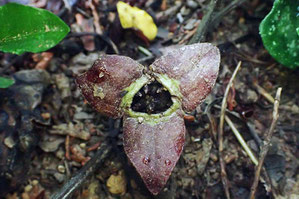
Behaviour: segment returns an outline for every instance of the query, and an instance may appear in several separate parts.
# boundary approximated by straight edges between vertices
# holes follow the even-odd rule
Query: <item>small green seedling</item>
[[[21,54],[25,52],[31,52],[36,53],[45,51],[52,47],[56,45],[66,36],[70,29],[61,19],[52,13],[46,10],[23,5],[15,3],[10,3],[0,6],[0,51],[17,54]],[[0,78],[0,88],[7,88],[15,82],[9,79],[4,78]]]
[[[262,38],[265,47],[268,51],[272,57],[285,66],[290,68],[294,68],[299,67],[299,0],[275,0],[273,7],[269,14],[264,18],[260,25],[260,34]]]

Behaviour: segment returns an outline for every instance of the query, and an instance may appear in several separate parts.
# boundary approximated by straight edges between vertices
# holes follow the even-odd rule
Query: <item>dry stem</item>
[[[225,164],[223,154],[223,129],[225,114],[225,112],[227,104],[227,97],[230,89],[238,71],[241,65],[241,62],[239,62],[226,88],[226,89],[222,103],[220,116],[220,120],[218,133],[219,157],[221,169],[221,174],[222,182],[224,187],[225,193],[227,199],[230,199],[229,185],[229,181],[228,181],[226,172],[225,168]]]
[[[208,9],[201,21],[198,27],[197,28],[196,32],[193,36],[191,40],[190,40],[188,44],[192,44],[201,42],[205,35],[208,29],[210,20],[211,20],[212,16],[212,14],[216,5],[217,1],[218,0],[210,0],[210,2],[208,6],[207,5]]]
[[[258,165],[258,161],[255,156],[251,150],[248,146],[243,138],[230,119],[228,116],[225,116],[225,120],[228,124],[232,130],[234,134],[243,148],[246,152],[247,154],[255,165]]]
[[[97,34],[102,35],[103,35],[103,32],[100,25],[100,18],[96,9],[96,8],[93,3],[92,0],[88,0],[89,6],[92,11],[92,12],[94,19],[94,24],[96,31]],[[119,55],[119,52],[117,48],[117,47],[111,39],[110,42],[109,40],[111,46],[117,55],[118,53]]]
[[[261,149],[259,156],[259,160],[258,165],[255,170],[255,175],[254,182],[251,188],[250,199],[254,199],[260,176],[260,174],[263,164],[265,158],[269,149],[271,141],[272,136],[279,116],[278,111],[281,93],[282,88],[281,87],[277,89],[276,95],[274,103],[273,114],[272,122],[269,130],[266,134],[265,137],[264,144]]]
[[[254,86],[261,95],[271,103],[273,104],[275,100],[273,98],[264,88],[257,84],[257,82],[254,82],[253,84]]]

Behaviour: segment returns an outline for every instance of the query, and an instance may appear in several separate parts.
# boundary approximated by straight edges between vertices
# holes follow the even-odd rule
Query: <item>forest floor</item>
[[[90,68],[96,59],[101,55],[118,53],[130,57],[147,66],[164,53],[168,46],[179,44],[186,45],[194,35],[206,12],[209,4],[208,0],[165,1],[153,0],[149,1],[137,0],[130,2],[152,15],[159,30],[155,40],[149,41],[133,30],[125,30],[121,27],[115,7],[117,1],[110,0],[78,1],[61,1],[55,0],[29,1],[34,6],[47,9],[61,17],[71,28],[71,32],[60,44],[46,52],[37,54],[27,53],[20,56],[0,52],[0,75],[11,76],[17,80],[15,85],[7,89],[0,89],[0,174],[0,198],[11,199],[19,198],[26,199],[48,198],[64,184],[94,155],[98,147],[108,139],[114,143],[108,156],[92,176],[86,179],[82,185],[71,198],[89,198],[98,199],[115,198],[128,199],[165,198],[169,199],[180,198],[225,198],[220,164],[217,138],[221,106],[225,91],[232,74],[240,61],[242,62],[227,98],[227,115],[257,158],[271,124],[275,95],[278,88],[282,87],[278,119],[271,141],[270,149],[264,163],[265,170],[261,174],[261,180],[256,191],[256,198],[299,198],[298,146],[299,138],[299,70],[291,70],[277,63],[264,48],[258,30],[260,22],[271,9],[272,1],[255,0],[251,1],[218,1],[213,12],[212,19],[207,26],[207,31],[201,42],[209,42],[217,46],[221,53],[221,61],[218,79],[210,95],[186,120],[187,132],[183,152],[165,187],[158,196],[152,196],[125,155],[122,144],[122,121],[110,119],[96,112],[84,99],[74,81],[75,77]],[[223,148],[223,157],[231,198],[248,199],[255,175],[255,166],[234,135],[230,126],[224,121]],[[62,2],[77,2],[71,10]],[[234,5],[230,11],[225,12],[228,5]],[[3,172],[11,172],[9,177],[3,176]]]

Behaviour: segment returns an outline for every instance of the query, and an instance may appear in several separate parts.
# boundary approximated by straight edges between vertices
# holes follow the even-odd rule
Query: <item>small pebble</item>
[[[141,123],[145,120],[143,119],[145,118],[141,117],[136,118],[138,119],[138,123]]]
[[[241,17],[240,19],[239,17],[239,22],[240,24],[244,24],[245,22],[245,18]]]
[[[178,18],[179,23],[183,23],[184,19],[181,14],[182,13],[178,13],[177,16],[177,20]]]
[[[86,143],[80,143],[80,146],[79,144],[80,148],[85,149],[86,147]]]
[[[25,186],[24,191],[26,192],[30,192],[32,189],[33,188],[32,185],[28,184],[30,185]]]
[[[182,16],[186,16],[190,14],[191,10],[188,8],[184,6],[181,8],[179,15],[180,13]]]
[[[195,1],[191,0],[187,0],[187,1],[186,5],[190,8],[195,9],[198,7],[198,3]]]
[[[56,172],[54,175],[55,179],[60,183],[63,183],[65,179],[65,175],[64,175],[60,173]]]
[[[62,159],[66,158],[65,157],[65,151],[61,148],[58,149],[60,150],[57,150],[56,154],[55,154],[57,158]]]
[[[48,120],[51,116],[51,114],[47,112],[46,113],[42,113],[41,115],[43,119]]]
[[[65,167],[62,165],[58,165],[57,170],[61,173],[65,173]]]
[[[217,162],[218,160],[218,156],[216,154],[212,153],[211,152],[210,157],[214,162]]]
[[[213,174],[212,177],[214,180],[220,179],[219,178],[219,173],[217,172]]]
[[[225,163],[228,164],[232,162],[237,159],[237,156],[233,154],[228,154],[230,155],[226,155],[224,158]]]
[[[39,184],[39,181],[37,180],[33,180],[32,182],[32,186],[33,185],[35,186]]]
[[[109,191],[111,194],[115,194],[122,195],[126,193],[126,190],[127,182],[123,171],[121,171],[117,174],[119,175],[111,175],[108,179],[106,183],[106,187],[107,186]]]
[[[193,19],[189,20],[188,22],[184,27],[185,30],[192,30],[194,27],[197,20]]]
[[[11,149],[12,148],[14,147],[15,143],[12,137],[10,135],[8,138],[7,136],[4,140],[4,142],[5,146],[6,146]]]
[[[299,107],[295,104],[293,104],[291,108],[292,112],[297,113],[299,113]]]

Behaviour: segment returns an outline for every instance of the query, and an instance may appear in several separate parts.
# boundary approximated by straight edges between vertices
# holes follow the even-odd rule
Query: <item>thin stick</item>
[[[231,11],[238,6],[239,6],[245,2],[247,0],[235,0],[233,1],[224,8],[219,11],[220,12],[215,13],[215,14],[211,20],[210,24],[208,25],[213,26],[217,26],[218,24],[224,16],[225,16]]]
[[[102,145],[91,159],[79,170],[77,174],[72,177],[64,186],[50,197],[52,199],[66,199],[71,197],[74,192],[75,191],[82,185],[84,181],[98,169],[101,165],[101,164],[107,156],[111,150],[111,146],[110,146],[106,144],[102,144]]]
[[[92,0],[89,0],[88,3],[93,15],[94,19],[94,24],[96,32],[97,33],[100,35],[103,35],[103,32],[100,25],[100,19],[97,11],[96,8],[93,3]],[[118,53],[119,55],[119,52],[117,48],[117,47],[112,40],[110,42],[111,46],[117,55]]]
[[[228,181],[226,172],[225,168],[225,164],[223,154],[223,129],[225,112],[227,104],[227,97],[230,89],[238,71],[241,65],[241,61],[240,61],[237,66],[226,88],[226,89],[222,103],[220,117],[219,128],[218,133],[219,157],[221,169],[221,173],[222,183],[223,184],[226,196],[227,199],[230,199],[229,186],[229,181]]]
[[[94,25],[97,33],[101,35],[103,34],[103,32],[100,26],[100,21],[98,13],[94,5],[93,4],[92,0],[89,0],[88,3],[89,6],[92,12],[94,20]]]
[[[196,31],[196,32],[192,38],[189,42],[188,44],[192,44],[200,42],[204,37],[206,33],[209,26],[209,23],[211,19],[211,17],[217,2],[217,0],[210,0],[210,3],[209,3],[207,12],[202,19]]]
[[[263,164],[265,158],[269,149],[271,143],[271,139],[279,116],[278,111],[280,99],[282,89],[280,86],[277,90],[275,99],[274,103],[273,114],[272,122],[269,130],[266,134],[265,137],[264,144],[261,149],[259,156],[259,160],[258,165],[255,170],[255,176],[254,181],[251,188],[250,199],[254,199],[260,176],[260,174]]]
[[[251,150],[248,146],[243,138],[232,122],[228,116],[225,116],[225,120],[228,124],[232,130],[234,134],[245,151],[255,165],[258,165],[258,161],[257,159]]]
[[[156,58],[152,55],[150,56],[144,57],[137,60],[138,61],[136,62],[143,63],[150,60]]]
[[[117,54],[119,54],[119,51],[117,47],[110,38],[104,35],[104,34],[102,35],[95,32],[72,32],[74,33],[70,33],[65,37],[68,38],[74,37],[91,36],[98,37],[108,44],[114,51]]]
[[[260,148],[260,147],[262,144],[262,140],[258,134],[256,133],[254,124],[253,123],[248,121],[247,123],[246,121],[246,124],[252,137],[253,137],[258,146],[259,150]]]
[[[274,99],[264,88],[257,84],[256,80],[254,83],[253,81],[253,86],[257,89],[258,93],[259,93],[266,99],[271,103],[274,104],[275,99],[274,101]]]

